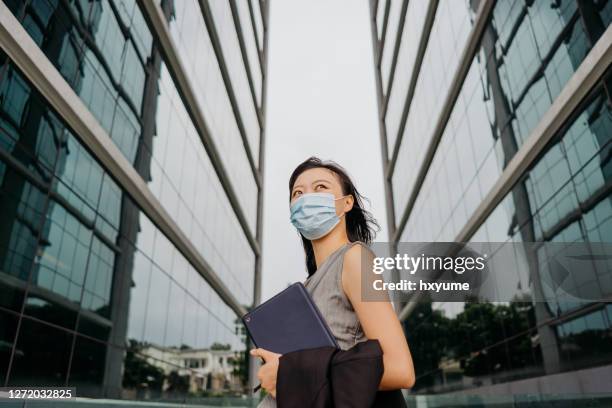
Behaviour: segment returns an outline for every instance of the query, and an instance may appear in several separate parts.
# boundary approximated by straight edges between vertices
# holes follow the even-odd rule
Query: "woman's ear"
[[[351,210],[352,210],[354,202],[354,198],[352,194],[348,194],[343,200],[344,204],[344,212],[347,213]]]

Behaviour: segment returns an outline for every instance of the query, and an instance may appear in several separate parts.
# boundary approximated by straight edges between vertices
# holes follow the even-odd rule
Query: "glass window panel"
[[[389,79],[392,61],[395,50],[395,45],[398,32],[400,16],[404,0],[389,0],[389,13],[386,28],[385,39],[382,51],[383,52],[381,64],[381,72],[383,87],[383,92],[386,93]]]
[[[9,361],[13,350],[13,346],[17,328],[17,323],[18,319],[17,315],[0,310],[0,342],[2,342],[2,347],[0,347],[0,379],[4,384],[8,370]],[[4,284],[0,284],[0,289],[3,294],[6,293]]]
[[[263,12],[261,8],[260,0],[248,0],[252,8],[253,15],[255,26],[256,33],[261,50],[263,49],[264,37],[264,29],[263,16]]]
[[[78,335],[75,342],[68,381],[69,384],[77,389],[76,393],[78,397],[101,398],[105,396],[103,385],[104,385],[105,370],[107,354],[107,350],[116,348],[110,348],[103,343],[92,340]]]
[[[378,0],[376,17],[376,21],[378,38],[380,40],[382,36],[382,33],[384,25],[384,19],[388,2],[387,0]]]
[[[73,340],[73,334],[60,329],[25,318],[21,322],[16,348],[21,351],[15,354],[7,386],[30,386],[34,387],[47,386],[65,386],[70,356]],[[44,347],[41,347],[41,339],[44,339]]]
[[[153,344],[160,345],[164,345],[164,337],[166,330],[166,322],[168,310],[170,279],[154,264],[151,273],[151,278],[147,306],[147,316],[145,325],[144,340]]]

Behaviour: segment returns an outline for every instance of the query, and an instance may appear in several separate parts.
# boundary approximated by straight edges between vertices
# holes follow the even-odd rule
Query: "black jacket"
[[[279,361],[276,389],[276,400],[278,408],[307,407],[319,408],[336,407],[390,407],[407,407],[400,390],[388,391],[377,391],[383,372],[382,348],[377,340],[369,340],[358,344],[346,351],[328,347],[297,351],[284,354]]]

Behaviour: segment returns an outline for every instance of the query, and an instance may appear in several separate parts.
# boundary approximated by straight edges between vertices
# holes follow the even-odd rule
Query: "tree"
[[[164,374],[161,369],[147,362],[139,353],[143,345],[135,340],[129,340],[129,346],[126,352],[126,357],[124,361],[124,366],[123,385],[125,388],[140,389],[146,388],[161,392],[164,379]]]
[[[168,375],[167,380],[168,385],[167,392],[182,395],[186,394],[189,390],[189,376],[187,375],[181,376],[177,371],[173,371]]]
[[[451,327],[451,337],[464,340],[456,342],[453,347],[454,354],[462,360],[465,375],[472,376],[479,376],[516,368],[521,368],[532,364],[534,360],[534,355],[529,334],[530,323],[534,318],[529,316],[533,313],[533,308],[526,305],[522,302],[512,302],[508,305],[485,303],[466,303],[463,311],[453,320]]]
[[[231,349],[231,345],[229,344],[224,344],[216,342],[212,344],[210,348],[212,350],[229,350]]]
[[[433,385],[435,375],[429,375],[437,371],[441,360],[447,353],[449,345],[449,335],[451,320],[445,317],[442,311],[432,309],[432,303],[428,301],[426,302],[420,302],[404,322],[404,328],[411,352],[417,380],[416,388],[421,388]]]

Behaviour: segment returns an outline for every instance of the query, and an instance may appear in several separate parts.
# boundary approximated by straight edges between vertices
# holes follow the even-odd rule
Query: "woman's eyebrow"
[[[330,181],[325,179],[318,179],[320,180],[316,180],[312,182],[313,185],[320,182],[330,183]]]

